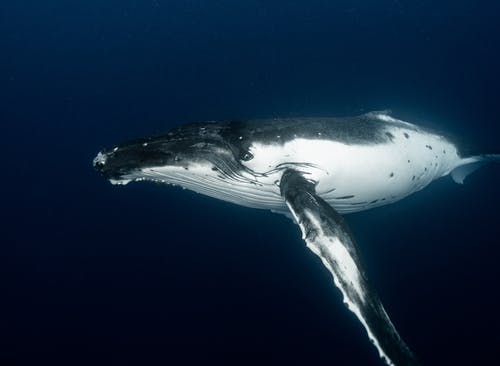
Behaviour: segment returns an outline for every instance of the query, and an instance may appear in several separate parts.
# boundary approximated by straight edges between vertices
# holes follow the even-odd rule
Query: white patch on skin
[[[361,279],[359,270],[353,258],[343,243],[336,237],[332,237],[328,236],[323,232],[321,223],[317,222],[314,216],[310,211],[307,210],[303,213],[318,231],[318,238],[315,240],[320,242],[319,246],[328,251],[329,258],[337,263],[342,278],[347,279],[362,300],[365,301],[365,294],[361,286]],[[317,244],[312,245],[308,241],[308,247],[317,255],[323,259],[323,258]],[[325,263],[325,264],[333,274],[333,270],[329,262]],[[344,293],[344,302],[348,301],[346,296]],[[303,239],[306,240],[305,233],[303,233]]]
[[[386,113],[375,113],[377,114],[373,114],[372,113],[373,117],[377,118],[382,121],[396,123],[405,125],[413,129],[417,129],[418,131],[418,127],[415,125],[395,118]]]
[[[411,130],[404,127],[391,127],[386,131],[392,135],[391,142],[371,145],[349,145],[341,142],[328,140],[313,140],[298,138],[283,144],[265,144],[255,143],[249,147],[254,159],[242,163],[248,168],[258,173],[265,173],[280,165],[286,164],[306,174],[306,177],[318,183],[316,187],[318,194],[341,213],[355,212],[397,201],[423,188],[436,179],[449,173],[460,161],[455,147],[440,136],[421,131],[412,125]],[[266,181],[267,177],[257,177],[258,182]],[[347,196],[355,196],[347,199],[338,199]],[[313,167],[307,167],[303,165],[309,163]],[[294,163],[302,165],[293,166]]]
[[[99,152],[95,158],[94,157],[93,163],[94,165],[99,164],[105,165],[104,164],[106,163],[107,157],[106,155]]]
[[[113,179],[109,179],[110,183],[114,185],[125,185],[131,182],[132,180],[123,179],[117,180]]]
[[[394,118],[388,114],[384,113],[377,113],[379,114],[374,114],[372,115],[380,120],[387,122],[404,122],[398,119]]]

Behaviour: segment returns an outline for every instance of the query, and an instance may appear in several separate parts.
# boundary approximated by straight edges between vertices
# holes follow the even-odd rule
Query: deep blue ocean
[[[35,1],[1,1],[0,6],[0,110],[2,153],[2,191],[0,269],[0,365],[304,365],[369,366],[383,365],[357,319],[345,308],[327,270],[302,242],[299,229],[290,219],[270,212],[244,208],[173,187],[140,183],[114,187],[95,172],[91,163],[98,150],[132,138],[163,132],[184,122],[275,117],[356,115],[372,110],[391,109],[396,117],[446,132],[481,152],[500,151],[500,3],[496,1],[365,0],[337,1],[55,0]],[[425,365],[495,365],[500,363],[500,239],[500,164],[491,164],[472,174],[462,186],[447,177],[394,205],[345,216],[359,244],[369,277],[401,335]]]

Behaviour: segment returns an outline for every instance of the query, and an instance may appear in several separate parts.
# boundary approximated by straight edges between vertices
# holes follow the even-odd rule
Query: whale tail
[[[468,175],[477,170],[477,169],[490,162],[500,162],[500,154],[496,153],[497,154],[486,154],[476,155],[465,158],[461,160],[459,165],[451,171],[451,176],[454,181],[459,184],[463,184]]]

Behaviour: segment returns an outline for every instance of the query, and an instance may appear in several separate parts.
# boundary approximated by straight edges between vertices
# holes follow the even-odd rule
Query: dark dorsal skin
[[[415,366],[419,364],[396,330],[385,311],[377,294],[369,285],[359,258],[358,251],[349,229],[343,219],[335,210],[316,194],[314,184],[306,179],[299,172],[287,169],[284,173],[280,183],[281,193],[301,230],[303,234],[303,238],[311,250],[318,255],[334,277],[336,286],[340,289],[344,297],[344,301],[362,323],[379,351],[389,365],[406,366]]]
[[[385,132],[386,127],[395,125],[399,123],[382,121],[376,117],[377,111],[352,117],[326,117],[261,119],[245,121],[229,121],[221,130],[221,134],[234,148],[243,152],[247,151],[252,143],[273,144],[282,144],[299,137],[299,138],[337,141],[352,145],[373,145],[386,143],[391,141],[391,135]]]
[[[388,123],[376,119],[369,115],[362,115],[353,117],[329,117],[307,118],[267,119],[244,121],[235,121],[229,122],[230,127],[229,132],[235,137],[241,136],[253,142],[263,142],[261,143],[281,141],[285,142],[297,137],[312,139],[326,139],[354,144],[373,144],[382,143],[388,141],[388,136],[384,135],[383,128]]]

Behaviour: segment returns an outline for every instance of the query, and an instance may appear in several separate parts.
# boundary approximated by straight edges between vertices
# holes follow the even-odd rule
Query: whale
[[[290,217],[299,227],[305,244],[321,261],[331,274],[334,285],[339,289],[346,307],[358,318],[382,360],[388,365],[405,366],[421,365],[419,361],[399,334],[389,317],[376,291],[368,280],[355,239],[344,218],[345,214],[371,209],[396,202],[426,187],[435,180],[450,175],[455,182],[462,184],[469,174],[486,163],[500,160],[500,153],[469,154],[448,137],[431,129],[418,126],[394,117],[390,111],[375,111],[352,117],[273,118],[269,119],[197,122],[181,125],[164,134],[136,139],[100,151],[92,162],[95,169],[114,185],[124,185],[134,182],[146,181],[182,187],[217,199],[252,208],[270,210]]]

